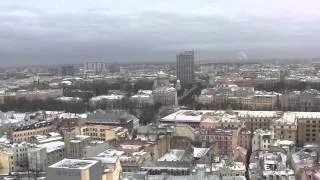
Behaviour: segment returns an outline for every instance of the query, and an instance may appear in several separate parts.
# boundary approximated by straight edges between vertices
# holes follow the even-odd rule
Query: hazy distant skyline
[[[126,61],[174,61],[177,53],[183,50],[196,49],[198,59],[235,59],[239,51],[247,52],[248,58],[282,58],[305,57],[320,57],[318,46],[320,39],[320,1],[298,0],[210,0],[119,0],[115,1],[105,0],[90,1],[86,0],[12,0],[0,2],[0,66],[38,64],[82,63],[91,59],[101,59],[107,62]]]

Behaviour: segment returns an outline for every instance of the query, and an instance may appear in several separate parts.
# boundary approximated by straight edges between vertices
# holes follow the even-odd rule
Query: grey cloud
[[[315,19],[305,21],[301,19],[293,19],[289,17],[266,17],[256,16],[246,13],[239,13],[239,19],[232,17],[220,15],[171,12],[152,10],[144,10],[139,12],[117,13],[111,12],[109,8],[89,8],[77,13],[71,12],[51,13],[35,8],[12,7],[0,9],[0,60],[3,64],[34,63],[41,63],[45,61],[50,63],[75,62],[82,62],[92,58],[101,58],[111,62],[131,60],[141,61],[146,60],[173,60],[175,53],[183,49],[196,48],[199,52],[199,59],[233,58],[237,52],[247,48],[250,57],[290,57],[295,53],[299,56],[317,55],[313,52],[310,52],[320,39],[318,34],[319,26],[319,21]],[[299,51],[289,52],[290,49],[300,47]]]

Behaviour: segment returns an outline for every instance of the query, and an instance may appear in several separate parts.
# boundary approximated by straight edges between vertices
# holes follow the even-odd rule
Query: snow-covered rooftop
[[[158,161],[180,161],[182,159],[185,152],[185,150],[172,149],[167,153],[163,155],[163,156],[158,159]]]
[[[120,95],[113,94],[109,95],[103,95],[94,97],[89,100],[95,102],[97,101],[106,100],[120,100],[124,98],[124,95]]]
[[[57,168],[74,169],[87,169],[94,165],[98,163],[98,161],[94,160],[88,160],[72,159],[63,159],[63,160],[48,167],[51,168]]]
[[[55,142],[51,142],[43,144],[37,145],[41,148],[46,148],[47,153],[49,153],[57,150],[62,149],[65,147],[65,143],[61,141],[53,141]]]

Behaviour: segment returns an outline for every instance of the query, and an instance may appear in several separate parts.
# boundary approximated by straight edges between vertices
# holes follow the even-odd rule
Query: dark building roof
[[[99,111],[94,113],[88,114],[88,115],[86,119],[84,119],[82,120],[86,123],[108,124],[116,124],[121,125],[126,124],[135,119],[137,118],[125,111]]]
[[[173,128],[168,126],[169,127],[161,126],[151,125],[147,125],[145,126],[140,126],[137,130],[137,134],[151,134],[164,135],[172,133],[174,131]]]
[[[34,129],[50,126],[54,124],[52,122],[42,121],[40,122],[39,122],[27,125],[20,126],[13,129],[14,133],[15,132],[21,131]]]
[[[79,125],[78,121],[79,120],[75,118],[72,118],[68,119],[60,119],[56,120],[56,123],[59,128],[64,129],[70,129],[78,126]]]

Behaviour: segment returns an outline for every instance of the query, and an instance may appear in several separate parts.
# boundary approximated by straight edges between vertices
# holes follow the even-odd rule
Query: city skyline
[[[188,49],[197,49],[197,59],[212,59],[217,60],[236,59],[237,53],[243,51],[248,55],[248,59],[269,58],[308,58],[320,56],[315,47],[319,38],[317,34],[320,12],[318,8],[319,2],[315,1],[265,1],[253,2],[248,0],[237,3],[230,1],[217,2],[204,0],[195,2],[189,1],[160,1],[152,2],[141,0],[127,2],[119,1],[111,3],[107,1],[96,1],[93,5],[85,1],[77,1],[74,7],[75,1],[48,1],[44,2],[37,0],[22,2],[15,0],[1,3],[0,49],[1,66],[36,64],[82,63],[92,59],[104,59],[106,63],[115,62],[141,62],[174,61],[176,53]]]

